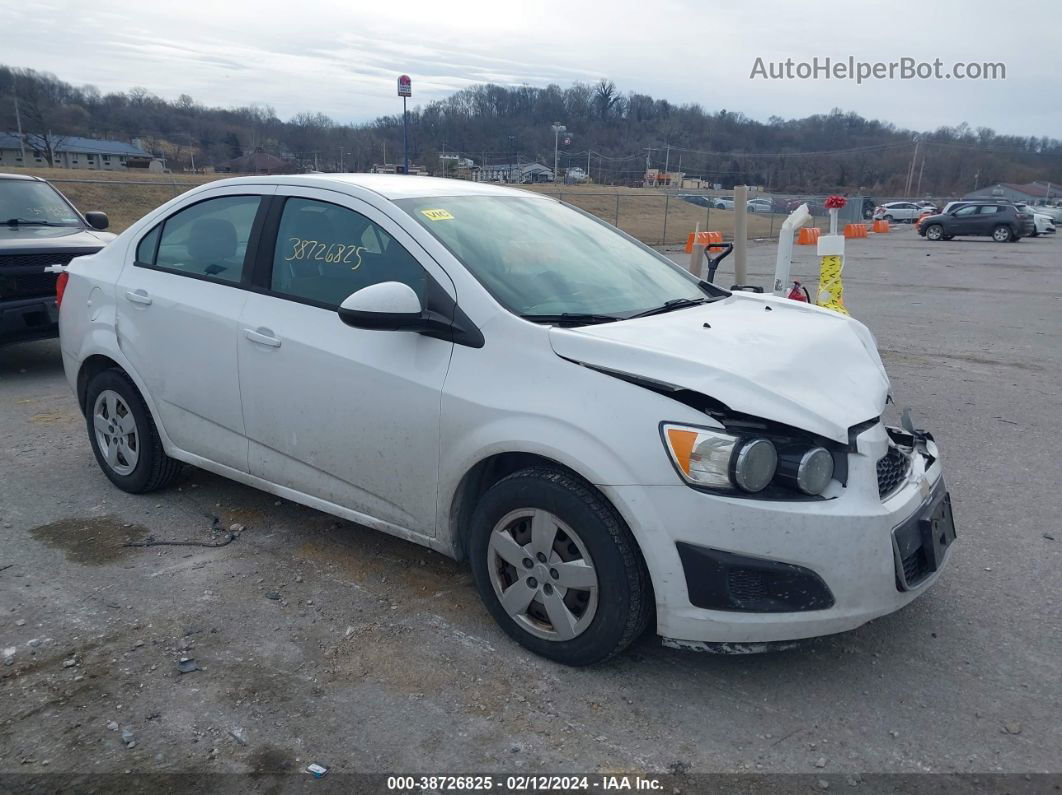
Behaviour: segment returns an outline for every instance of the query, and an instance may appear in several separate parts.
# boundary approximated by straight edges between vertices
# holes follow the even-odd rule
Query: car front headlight
[[[770,438],[756,434],[735,434],[727,431],[669,424],[663,424],[662,429],[666,448],[681,477],[690,485],[719,491],[757,494],[772,485],[811,497],[821,495],[835,477],[835,462],[833,454],[824,447],[789,437]]]
[[[720,431],[672,425],[664,425],[664,436],[667,448],[675,465],[684,479],[690,484],[714,489],[733,490],[737,488],[749,493],[756,493],[767,487],[775,476],[778,458],[774,443],[762,437],[738,436]]]

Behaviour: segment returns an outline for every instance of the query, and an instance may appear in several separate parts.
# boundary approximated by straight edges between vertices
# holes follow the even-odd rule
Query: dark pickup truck
[[[67,199],[45,180],[26,175],[0,174],[0,343],[57,336],[58,330],[58,311],[56,305],[56,274],[45,270],[50,265],[65,265],[75,257],[95,253],[116,236],[102,231],[109,225],[105,213],[90,212],[83,215]]]

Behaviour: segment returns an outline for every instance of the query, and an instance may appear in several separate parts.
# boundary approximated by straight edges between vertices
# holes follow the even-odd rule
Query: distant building
[[[53,167],[88,170],[114,170],[143,169],[151,171],[164,171],[164,162],[144,149],[136,138],[130,143],[73,136],[56,136],[53,140]],[[0,167],[31,167],[40,168],[49,166],[46,150],[46,142],[36,135],[26,133],[21,140],[16,133],[0,133]]]
[[[501,182],[510,182],[520,184],[542,183],[555,181],[553,170],[539,163],[514,163],[512,164],[482,165],[475,176],[478,181]]]
[[[404,164],[395,164],[385,163],[383,164],[373,164],[369,173],[384,174],[403,174]],[[428,175],[427,169],[424,166],[411,163],[409,163],[409,175]]]
[[[1054,201],[1062,199],[1062,189],[1058,185],[1037,181],[1021,184],[1013,183],[997,183],[971,192],[965,195],[963,199],[1006,199],[1013,202],[1024,202],[1030,204],[1042,204],[1049,200]]]
[[[685,172],[669,172],[658,169],[650,169],[646,170],[643,180],[644,187],[681,187],[685,176]]]
[[[220,163],[215,166],[215,171],[222,173],[257,174],[262,175],[292,173],[296,170],[291,163],[271,154],[267,153],[260,146],[252,153]]]

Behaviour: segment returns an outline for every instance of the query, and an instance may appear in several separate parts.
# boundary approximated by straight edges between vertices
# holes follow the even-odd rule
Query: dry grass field
[[[585,185],[543,185],[530,186],[526,189],[560,198],[611,223],[644,242],[654,245],[684,243],[688,235],[699,224],[702,231],[721,231],[727,240],[733,236],[734,212],[700,207],[654,189]],[[223,174],[163,174],[143,172],[78,171],[63,169],[10,169],[11,173],[30,174],[48,179],[82,211],[100,210],[107,213],[111,222],[111,231],[120,232],[152,209],[195,186],[235,175]],[[773,237],[783,217],[751,214],[748,219],[749,238]]]

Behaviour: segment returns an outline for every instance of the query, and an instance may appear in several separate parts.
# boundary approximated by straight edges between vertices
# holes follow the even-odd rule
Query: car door
[[[959,208],[952,213],[950,223],[945,223],[945,233],[953,235],[961,235],[980,234],[977,231],[977,217],[978,205],[968,205]]]
[[[347,195],[323,190],[280,187],[273,204],[256,270],[256,289],[248,297],[239,319],[239,368],[251,474],[356,512],[370,523],[431,536],[435,531],[439,451],[440,395],[454,343],[410,332],[355,329],[344,324],[335,312],[341,302],[358,289],[387,280],[408,283],[423,300],[433,282],[454,295],[453,283],[395,222],[369,204]]]
[[[247,458],[236,362],[237,321],[247,295],[244,284],[249,278],[256,239],[263,217],[263,188],[245,187],[213,190],[174,212],[138,239],[117,281],[116,307],[118,344],[155,404],[159,421],[172,443],[184,451],[245,473]]]
[[[1001,213],[1002,208],[998,205],[983,205],[978,208],[978,212],[975,218],[975,233],[979,235],[991,235],[994,229],[998,224],[1008,222]]]

